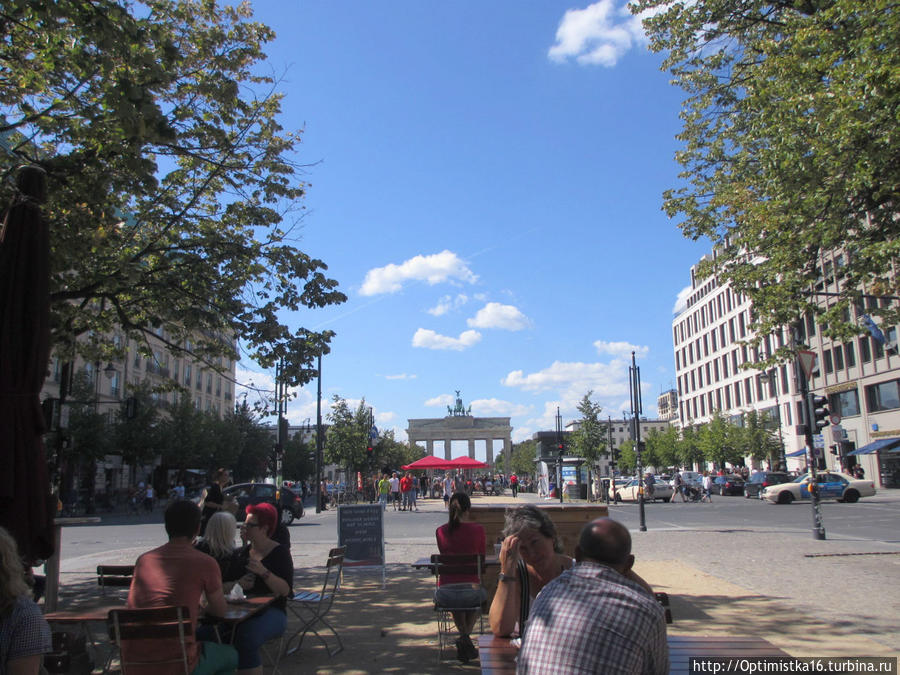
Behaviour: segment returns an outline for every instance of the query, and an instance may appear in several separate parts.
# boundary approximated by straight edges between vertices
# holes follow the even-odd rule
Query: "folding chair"
[[[441,575],[477,575],[479,586],[482,586],[484,562],[484,556],[477,554],[452,554],[440,555],[436,554],[431,556],[432,569],[435,575],[436,589]],[[445,645],[453,647],[457,636],[456,626],[452,612],[477,612],[479,620],[479,634],[484,633],[484,621],[482,603],[460,606],[451,606],[444,604],[440,604],[435,600],[434,609],[437,614],[439,647],[438,660],[442,659]]]
[[[299,650],[305,636],[310,631],[322,642],[331,658],[343,650],[342,640],[334,627],[326,618],[340,588],[345,547],[338,547],[330,550],[322,590],[318,592],[301,592],[288,599],[287,608],[300,622],[300,627],[287,639],[282,654],[289,655]],[[332,649],[325,637],[318,632],[317,627],[322,630],[328,629],[334,636],[337,643],[336,648]]]
[[[182,664],[186,675],[190,675],[187,648],[187,640],[193,633],[189,610],[182,606],[167,606],[158,608],[140,609],[114,609],[109,611],[107,622],[110,640],[118,648],[121,658],[121,675],[128,675],[129,668],[140,666],[158,666],[170,664]],[[135,642],[144,640],[165,641],[174,648],[169,650],[153,645],[157,658],[131,659],[126,660],[126,653]],[[130,642],[125,651],[122,650],[122,640]],[[178,655],[176,656],[174,646],[178,647]]]
[[[105,596],[107,587],[130,587],[134,572],[134,565],[98,565],[96,569],[97,571],[97,581],[98,585],[101,589],[101,594]]]

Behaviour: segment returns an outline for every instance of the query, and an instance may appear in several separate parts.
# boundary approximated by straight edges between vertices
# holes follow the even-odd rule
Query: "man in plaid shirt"
[[[581,532],[575,555],[577,564],[544,587],[533,604],[517,662],[517,673],[521,675],[594,673],[617,674],[668,675],[669,661],[664,610],[649,591],[637,582],[632,571],[631,537],[626,527],[608,518],[600,518],[586,525]]]

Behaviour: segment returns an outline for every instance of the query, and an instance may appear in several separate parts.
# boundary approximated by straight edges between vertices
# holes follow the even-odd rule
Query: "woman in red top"
[[[440,554],[485,554],[486,544],[485,530],[482,525],[468,521],[471,504],[470,498],[463,492],[455,492],[449,500],[449,522],[436,529],[436,538]],[[483,603],[486,598],[485,590],[480,584],[477,574],[465,575],[446,575],[440,575],[435,596],[436,606],[457,607],[471,607]],[[452,616],[461,636],[456,642],[458,658],[464,662],[477,657],[478,653],[470,637],[471,632],[478,615],[478,611],[452,611]]]

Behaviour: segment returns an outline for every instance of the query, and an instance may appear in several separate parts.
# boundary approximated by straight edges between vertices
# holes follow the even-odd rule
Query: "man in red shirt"
[[[128,600],[129,608],[149,608],[175,605],[188,607],[193,628],[192,634],[186,637],[189,670],[195,675],[209,675],[234,672],[238,664],[237,653],[233,646],[208,642],[197,642],[195,638],[201,597],[205,595],[207,603],[206,614],[220,617],[225,615],[226,605],[218,563],[212,557],[193,548],[193,541],[200,529],[201,512],[198,506],[189,500],[179,500],[172,503],[165,511],[165,526],[169,539],[168,543],[141,555],[136,563]],[[143,640],[129,644],[123,640],[123,650],[126,660],[160,660],[180,658],[180,649],[154,640]],[[129,673],[145,673],[149,675],[166,675],[185,672],[181,663],[128,668]]]
[[[408,472],[400,479],[401,505],[401,511],[406,510],[412,511],[411,491],[413,484],[413,480],[410,473]]]

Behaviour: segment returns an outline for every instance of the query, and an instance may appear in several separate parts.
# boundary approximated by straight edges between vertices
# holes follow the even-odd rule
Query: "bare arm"
[[[227,605],[222,587],[220,586],[217,590],[206,594],[207,603],[206,612],[211,615],[217,617],[224,617],[227,607]]]
[[[287,596],[290,592],[290,587],[287,581],[283,579],[279,576],[271,572],[258,560],[251,558],[247,566],[248,571],[252,572],[262,578],[271,592],[277,596]]]
[[[520,580],[511,581],[498,581],[497,588],[489,611],[489,620],[492,633],[498,636],[507,636],[512,633],[519,618],[521,603],[520,595],[521,591]],[[509,536],[504,539],[499,556],[500,560],[501,571],[507,578],[518,578],[518,538],[514,536]]]

